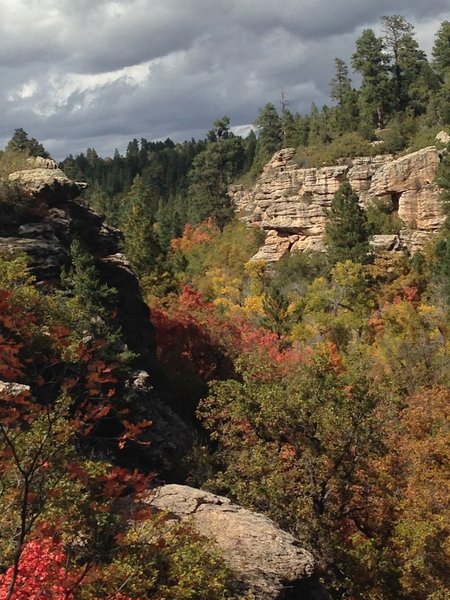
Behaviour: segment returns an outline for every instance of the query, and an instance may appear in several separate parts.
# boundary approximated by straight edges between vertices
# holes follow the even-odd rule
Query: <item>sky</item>
[[[132,138],[184,140],[203,137],[215,119],[227,115],[238,129],[254,122],[260,108],[269,102],[279,105],[282,91],[292,112],[309,112],[312,101],[318,105],[329,104],[329,84],[334,72],[334,59],[339,56],[349,64],[358,37],[365,28],[372,28],[380,34],[380,16],[400,14],[414,25],[419,45],[430,57],[434,37],[442,21],[450,19],[450,0],[257,0],[0,0],[0,148],[4,147],[16,128],[24,128],[30,136],[39,139],[56,160],[94,148],[103,156],[112,156],[117,147],[122,154]]]

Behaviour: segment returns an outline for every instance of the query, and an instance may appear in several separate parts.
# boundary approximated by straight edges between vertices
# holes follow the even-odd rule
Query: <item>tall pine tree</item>
[[[368,230],[366,215],[359,203],[357,194],[353,191],[349,181],[344,181],[334,196],[332,206],[329,212],[326,227],[326,239],[329,258],[333,264],[347,260],[360,263],[368,263],[369,255]]]

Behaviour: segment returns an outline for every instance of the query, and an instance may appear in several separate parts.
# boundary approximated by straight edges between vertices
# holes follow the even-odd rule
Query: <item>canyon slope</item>
[[[12,173],[9,177],[16,194],[0,203],[0,256],[7,258],[23,252],[28,256],[29,270],[38,286],[44,290],[59,286],[62,271],[71,265],[71,243],[78,239],[92,256],[101,283],[117,290],[117,322],[127,346],[135,354],[134,367],[126,384],[132,391],[133,404],[130,409],[139,415],[139,420],[151,420],[145,448],[137,457],[146,469],[155,470],[160,478],[177,479],[180,465],[192,443],[191,429],[161,398],[153,383],[155,337],[149,310],[141,295],[138,281],[123,251],[123,237],[120,231],[106,224],[103,217],[86,206],[79,196],[84,186],[69,179],[52,160],[39,158],[29,160],[28,168]],[[315,560],[311,554],[301,548],[295,538],[282,530],[270,519],[231,503],[229,499],[183,485],[171,484],[148,493],[153,508],[177,520],[187,520],[199,534],[214,541],[234,575],[233,582],[237,594],[248,592],[260,600],[294,600],[300,597],[306,600],[324,600],[329,597],[317,578]],[[13,381],[0,381],[0,396],[30,392],[30,387]]]
[[[298,164],[295,149],[289,148],[278,151],[267,164],[253,187],[247,190],[241,185],[230,186],[230,194],[239,215],[250,227],[258,227],[267,232],[265,243],[253,258],[272,262],[293,251],[319,251],[324,249],[324,237],[327,214],[335,194],[344,180],[348,180],[359,197],[360,203],[365,208],[380,202],[393,216],[400,218],[401,226],[398,234],[380,235],[374,236],[371,242],[374,248],[382,250],[406,250],[412,254],[424,246],[443,224],[444,220],[439,201],[440,188],[435,182],[440,153],[434,145],[397,158],[390,155],[344,159],[335,165],[312,168],[304,168]]]

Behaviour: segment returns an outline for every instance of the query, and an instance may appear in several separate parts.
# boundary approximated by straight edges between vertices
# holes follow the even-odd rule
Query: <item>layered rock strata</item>
[[[383,202],[403,223],[400,234],[388,243],[385,236],[375,236],[373,243],[376,248],[385,248],[386,244],[393,250],[406,249],[412,253],[423,246],[444,222],[439,203],[439,187],[434,183],[440,158],[438,150],[434,147],[429,147],[396,159],[391,154],[372,157],[359,157],[342,161],[338,165],[304,169],[297,164],[294,148],[278,151],[266,166],[253,188],[249,190],[237,185],[231,187],[230,194],[242,219],[250,226],[264,229],[267,233],[266,242],[254,258],[272,262],[291,251],[323,250],[324,246],[324,236],[327,211],[331,206],[334,195],[344,180],[348,180],[359,197],[362,206],[367,207],[378,200]]]

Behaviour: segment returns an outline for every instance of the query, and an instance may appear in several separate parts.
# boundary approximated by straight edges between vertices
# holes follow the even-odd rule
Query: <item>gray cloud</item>
[[[349,61],[357,36],[367,27],[378,28],[380,15],[402,14],[415,25],[419,42],[425,51],[430,51],[435,33],[441,21],[449,18],[448,0],[347,0],[332,3],[327,0],[286,0],[279,6],[268,0],[81,0],[43,0],[39,3],[26,0],[0,0],[2,19],[0,23],[0,107],[2,118],[0,125],[0,144],[5,142],[17,127],[22,127],[45,144],[58,159],[93,146],[101,153],[112,154],[116,145],[122,151],[132,137],[183,139],[192,135],[202,136],[215,118],[227,113],[235,126],[253,122],[260,107],[269,101],[278,102],[283,88],[293,110],[308,111],[312,100],[320,106],[329,101],[328,92],[336,55]]]

